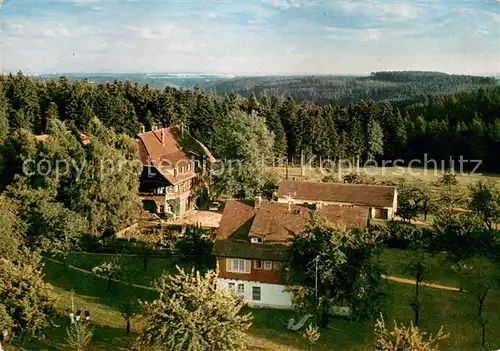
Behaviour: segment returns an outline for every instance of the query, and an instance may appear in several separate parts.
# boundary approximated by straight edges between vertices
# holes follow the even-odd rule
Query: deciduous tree
[[[138,313],[138,306],[139,308],[137,301],[130,298],[126,298],[120,305],[119,307],[121,315],[122,315],[126,322],[126,333],[128,334],[130,333],[131,325],[131,319],[134,315]]]
[[[183,236],[176,244],[176,253],[182,262],[190,263],[194,263],[197,269],[206,268],[213,268],[214,263],[212,253],[213,242],[208,238],[204,236],[205,232],[201,227],[193,226],[188,226],[183,231]]]
[[[487,228],[491,230],[494,224],[500,222],[500,189],[493,181],[487,182],[480,181],[470,187],[470,209],[482,217]]]
[[[309,324],[302,336],[307,341],[308,345],[308,351],[312,351],[313,350],[313,346],[316,344],[320,337],[320,333],[318,329],[318,327],[313,327],[313,325]]]
[[[10,259],[16,256],[18,253],[19,248],[23,242],[27,227],[25,223],[21,221],[17,213],[18,208],[15,203],[9,199],[4,195],[0,195],[0,244],[0,257]]]
[[[122,277],[123,271],[121,261],[117,256],[113,256],[113,257],[110,261],[106,261],[97,266],[95,266],[92,270],[93,273],[103,276],[107,279],[107,291],[109,292],[111,289],[112,281],[120,279]]]
[[[0,335],[0,341],[6,342],[22,333],[26,333],[35,334],[48,325],[49,318],[53,310],[54,296],[50,285],[43,280],[40,259],[36,252],[31,252],[27,250],[22,250],[16,259],[8,259],[4,257],[0,258],[0,308],[0,313],[8,316],[0,319],[0,326],[3,322],[3,329]]]
[[[67,328],[67,343],[70,349],[77,351],[86,351],[91,343],[94,331],[92,327],[87,323],[83,322],[79,322],[74,324]]]
[[[215,126],[215,142],[214,154],[219,161],[213,172],[213,188],[215,192],[240,197],[254,197],[260,193],[265,183],[265,162],[269,161],[273,155],[273,134],[268,130],[264,119],[254,113],[250,115],[242,111],[232,110],[227,117]]]
[[[142,314],[145,318],[145,326],[138,339],[138,344],[145,349],[150,350],[156,347],[176,351],[191,350],[195,351],[210,350],[222,350],[237,351],[245,349],[245,332],[251,325],[252,315],[248,314],[242,315],[241,310],[245,303],[232,291],[218,287],[218,274],[214,271],[209,271],[203,275],[193,269],[189,274],[179,268],[176,275],[166,274],[156,281],[154,285],[160,295],[159,299],[152,302],[142,302]]]
[[[409,327],[402,324],[398,325],[395,321],[393,330],[389,330],[386,326],[382,314],[375,326],[375,350],[380,351],[437,351],[439,342],[447,338],[450,335],[444,334],[442,326],[435,336],[430,335],[426,339],[426,333],[421,331],[418,327],[416,327],[410,322]]]
[[[461,279],[461,285],[466,293],[475,298],[477,302],[477,318],[479,319],[483,317],[484,304],[487,296],[491,289],[497,286],[499,277],[497,266],[486,257],[477,256],[472,258],[467,259],[460,262],[460,267],[459,272]]]
[[[307,225],[303,232],[294,234],[289,252],[289,260],[284,265],[285,278],[288,285],[293,286],[299,285],[309,289],[309,294],[318,295],[315,304],[320,307],[323,316],[322,325],[327,326],[329,309],[332,304],[347,304],[354,311],[354,317],[362,318],[378,312],[380,294],[379,285],[381,281],[380,272],[377,267],[368,262],[375,247],[376,237],[362,230],[351,230],[334,225],[319,217],[313,219]]]
[[[412,246],[412,249],[410,254],[409,265],[404,269],[415,277],[415,293],[414,298],[410,302],[410,306],[414,312],[414,321],[415,325],[419,325],[421,303],[420,290],[422,283],[425,279],[430,269],[427,263],[431,255],[427,253],[423,245],[416,244]]]

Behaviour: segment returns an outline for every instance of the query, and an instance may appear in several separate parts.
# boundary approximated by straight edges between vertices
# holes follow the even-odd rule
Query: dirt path
[[[91,271],[80,268],[72,265],[68,265],[68,268],[85,274],[89,274],[98,277],[102,279],[106,279],[108,278],[94,273]],[[137,284],[129,283],[128,282],[114,279],[111,280],[122,284],[142,289],[144,289],[152,291],[156,291],[156,290],[150,287],[142,285]],[[44,257],[44,259],[58,264],[63,264],[63,262],[47,257]]]
[[[455,287],[437,284],[423,282],[421,285],[438,289],[450,291],[460,291],[460,289]],[[396,282],[406,284],[415,285],[415,280],[391,276],[382,275],[382,278]],[[92,271],[86,270],[69,264],[69,268],[83,273],[93,275],[103,279],[107,279],[107,278],[94,273]],[[138,288],[144,289],[152,291],[156,290],[147,286],[136,284],[126,282],[113,279],[113,281]],[[51,258],[45,257],[43,258],[47,260],[59,264],[63,264],[63,262]]]
[[[422,282],[421,285],[438,289],[450,291],[460,291],[460,289],[455,287],[437,284],[432,283]],[[381,275],[384,279],[393,281],[401,283],[414,285],[416,284],[415,280],[391,276]]]

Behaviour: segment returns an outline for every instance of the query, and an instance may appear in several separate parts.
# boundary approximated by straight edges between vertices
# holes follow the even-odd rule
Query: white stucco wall
[[[236,291],[238,284],[244,284],[244,288],[243,299],[248,302],[250,307],[264,307],[284,309],[289,309],[293,308],[291,301],[291,295],[283,290],[287,287],[282,285],[240,280],[219,278],[219,282],[221,283],[221,287],[228,288],[230,283],[234,283]],[[261,297],[260,301],[252,301],[252,287],[261,287]]]
[[[306,203],[313,204],[318,202],[312,201],[308,201],[299,199],[295,199],[289,200],[286,198],[278,198],[277,201],[279,203],[288,203],[290,202],[294,204],[301,204]],[[392,219],[394,217],[397,206],[397,196],[395,192],[395,194],[392,207],[381,207],[388,211],[388,219]],[[352,203],[338,202],[321,201],[321,204],[326,206],[330,205],[339,206],[354,206]],[[375,218],[375,208],[370,206],[370,218]]]

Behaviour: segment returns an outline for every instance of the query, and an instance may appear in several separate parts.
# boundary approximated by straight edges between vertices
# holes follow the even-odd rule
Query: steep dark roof
[[[396,188],[391,186],[369,185],[348,184],[307,181],[300,181],[284,180],[279,184],[278,195],[279,198],[285,198],[289,196],[295,199],[314,202],[319,201],[329,202],[348,203],[357,206],[384,207],[392,207]]]
[[[316,211],[301,205],[290,205],[290,211],[287,204],[262,202],[258,208],[250,204],[234,200],[229,200],[226,205],[218,230],[213,252],[214,256],[256,259],[282,260],[293,233],[301,232],[304,225],[315,212],[332,222],[355,228],[361,228],[367,225],[369,213],[367,208],[354,207],[324,206]],[[252,244],[249,239],[253,236],[263,238],[263,244]]]

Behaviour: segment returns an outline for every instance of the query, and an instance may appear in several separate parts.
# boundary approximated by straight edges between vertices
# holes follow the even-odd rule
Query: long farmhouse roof
[[[396,188],[391,186],[368,185],[333,183],[310,181],[300,181],[284,180],[279,184],[278,195],[279,198],[286,198],[290,197],[294,199],[314,202],[318,201],[350,204],[358,206],[383,207],[392,207]]]

